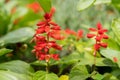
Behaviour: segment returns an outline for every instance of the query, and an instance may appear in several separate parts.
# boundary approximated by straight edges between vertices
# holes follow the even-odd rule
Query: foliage
[[[24,0],[26,1],[18,0],[0,0],[0,24],[1,22],[0,29],[0,80],[120,80],[120,24],[120,0]],[[50,47],[46,54],[47,54],[43,59],[38,59],[38,57],[43,58],[43,56],[39,55],[33,53],[34,44],[33,41],[36,41],[35,38],[36,37],[35,30],[39,28],[38,32],[44,28],[40,29],[40,27],[45,25],[55,27],[54,29],[45,28],[46,33],[42,33],[42,37],[47,35],[51,36],[50,40],[55,42],[48,43],[50,41],[45,40],[47,45],[43,47]],[[101,22],[104,28],[109,31],[103,35],[99,34],[93,35],[97,33],[93,30],[97,22]],[[50,15],[53,11],[50,11],[53,5],[56,9],[55,15]],[[59,49],[58,46],[54,46],[59,43],[62,48],[59,48],[62,51],[57,51],[52,48]],[[59,28],[59,30],[54,32],[52,35],[48,34],[50,30],[51,31]],[[56,53],[60,55],[60,58],[56,57],[51,54]],[[40,44],[43,48],[42,44],[38,43],[37,49],[41,49]],[[103,39],[107,39],[109,40],[103,40],[95,39],[100,36]],[[92,28],[92,32],[87,36],[86,35],[91,28]],[[60,36],[56,34],[58,33],[65,37],[61,40]],[[95,44],[97,44],[97,48],[92,46]],[[100,43],[105,43],[109,45],[107,46]],[[41,25],[41,21],[44,21],[44,24]],[[94,39],[88,39],[85,37],[93,38]],[[107,34],[109,37],[109,39],[105,36]],[[99,45],[102,45],[101,48],[98,48]],[[52,20],[51,16],[54,16],[53,20]],[[95,56],[93,54],[96,49]],[[99,28],[96,32],[99,33]],[[48,51],[50,52],[49,56],[48,56]],[[63,29],[60,29],[60,25],[61,27]],[[56,24],[52,22],[58,23]],[[100,26],[100,24],[96,27]],[[91,37],[91,33],[92,33],[92,37]],[[55,8],[53,12],[54,13]],[[61,31],[61,33],[58,32]],[[105,49],[102,48],[105,47]],[[102,30],[104,33],[103,29]]]

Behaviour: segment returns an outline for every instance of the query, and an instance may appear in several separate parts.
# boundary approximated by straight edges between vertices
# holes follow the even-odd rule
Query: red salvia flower
[[[91,32],[94,32],[94,33],[89,33],[87,35],[88,38],[95,38],[96,42],[94,46],[95,51],[98,51],[100,49],[100,47],[104,47],[104,48],[107,48],[107,43],[104,43],[102,42],[102,39],[108,39],[109,37],[104,33],[108,31],[107,29],[103,29],[101,23],[99,21],[96,26],[97,26],[97,28],[89,28],[89,29]],[[95,33],[96,32],[96,33]],[[96,54],[95,54],[96,55]]]
[[[83,37],[83,32],[85,32],[81,29],[77,31],[79,32],[76,32],[70,29],[66,29],[65,32],[69,37],[69,35],[73,35],[77,38],[75,39],[78,40]]]
[[[34,3],[28,4],[27,3],[27,7],[33,10],[35,14],[36,13],[40,11],[42,11],[42,9],[40,5],[38,4],[40,3],[35,2]]]
[[[59,60],[59,55],[57,54],[53,54],[49,53],[49,50],[52,48],[58,50],[62,50],[62,47],[61,46],[57,44],[55,40],[61,40],[65,38],[63,37],[65,36],[61,35],[61,30],[60,26],[56,24],[57,23],[51,21],[52,19],[53,13],[55,12],[55,8],[52,8],[50,12],[51,13],[45,13],[44,17],[44,21],[38,22],[37,26],[39,27],[36,29],[36,32],[34,36],[34,40],[36,44],[34,47],[33,53],[34,51],[36,54],[36,58],[40,60],[45,60],[46,62],[50,62],[49,61],[51,58],[55,60]]]

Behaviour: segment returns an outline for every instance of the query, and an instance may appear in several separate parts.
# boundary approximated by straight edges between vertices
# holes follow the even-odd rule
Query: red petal
[[[80,39],[83,35],[83,30],[78,30],[78,36]]]
[[[51,54],[51,57],[55,60],[59,60],[59,55],[57,54]]]
[[[87,38],[93,38],[95,35],[96,34],[87,34]]]
[[[94,47],[95,50],[99,50],[100,49],[100,45],[99,44],[95,44]]]
[[[105,39],[106,39],[110,38],[106,35],[103,35],[104,40]]]
[[[93,28],[89,28],[90,31],[97,31],[97,29]]]
[[[96,36],[95,40],[96,38],[96,41],[99,41],[99,43],[102,39],[102,37],[100,36]]]
[[[43,22],[40,22],[37,24],[37,26],[41,26],[47,23]]]
[[[107,48],[107,43],[100,43],[100,47],[101,46],[105,48]]]

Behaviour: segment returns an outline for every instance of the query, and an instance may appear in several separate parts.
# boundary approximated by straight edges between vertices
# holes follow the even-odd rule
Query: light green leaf
[[[0,49],[0,56],[1,56],[10,52],[12,52],[12,50],[10,49],[9,49],[4,48]]]
[[[8,70],[14,72],[22,74],[29,74],[29,75],[33,72],[34,72],[33,68],[27,63],[19,60],[14,60],[16,61],[12,61],[3,63],[0,64],[0,69],[4,70]]]
[[[119,51],[108,49],[105,50],[101,50],[101,54],[107,58],[113,61],[114,63],[114,56],[117,60],[117,62],[116,62],[120,68],[120,51]]]
[[[107,3],[111,3],[113,1],[109,0],[96,0],[94,4],[96,5],[99,4]]]
[[[90,76],[88,72],[86,67],[83,65],[75,65],[72,69],[69,76],[70,76],[70,80],[80,80],[78,79],[84,80]]]
[[[79,1],[77,5],[77,10],[81,11],[82,10],[83,10],[91,6],[92,5],[93,5],[96,0],[79,0]]]
[[[45,12],[50,12],[51,6],[51,0],[36,0],[38,1]]]
[[[32,80],[30,76],[24,74],[20,74],[9,71],[6,71],[0,70],[0,80]],[[18,67],[18,69],[19,69],[19,68]]]
[[[38,71],[34,74],[33,79],[34,80],[58,80],[58,76],[57,75],[53,73],[49,73],[42,71]]]
[[[6,44],[11,43],[23,42],[32,37],[34,33],[34,30],[32,28],[26,27],[24,28],[23,28],[10,32],[4,36],[0,38],[0,45],[2,46]]]
[[[112,28],[113,32],[115,35],[115,40],[116,38],[119,45],[120,45],[119,41],[120,43],[120,19],[114,19],[112,22]]]
[[[84,56],[85,57],[81,59],[79,63],[79,65],[91,65],[91,67],[94,63],[94,57],[88,53],[85,53]],[[116,66],[111,60],[104,58],[97,58],[96,56],[96,66],[113,66],[111,67]]]

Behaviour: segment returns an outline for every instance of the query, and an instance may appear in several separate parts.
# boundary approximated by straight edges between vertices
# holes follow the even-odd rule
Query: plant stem
[[[45,62],[47,63],[46,70],[46,72],[49,73],[49,62]]]
[[[95,71],[96,61],[96,55],[97,51],[95,49],[94,54],[94,62],[92,66],[92,72]]]

